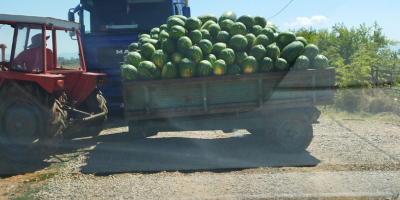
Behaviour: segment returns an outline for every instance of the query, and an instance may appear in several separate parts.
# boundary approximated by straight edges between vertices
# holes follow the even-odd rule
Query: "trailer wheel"
[[[296,112],[284,112],[277,117],[277,123],[273,127],[272,133],[272,137],[274,144],[280,152],[289,153],[300,153],[304,151],[308,147],[312,140],[313,136],[313,131],[312,126],[310,122],[306,116],[300,113]]]
[[[77,108],[79,109],[89,113],[96,114],[104,112],[108,112],[108,108],[106,106],[106,101],[102,94],[100,90],[96,89],[85,99],[85,101]],[[79,135],[92,136],[98,136],[101,132],[102,131],[104,126],[107,122],[107,115],[103,115],[105,116],[100,117],[97,119],[89,122],[85,124],[81,132],[85,132],[83,133],[79,133]]]
[[[42,159],[52,154],[57,148],[59,143],[63,138],[62,133],[65,128],[64,121],[66,117],[66,113],[61,108],[60,104],[53,96],[34,84],[28,83],[17,84],[13,83],[0,89],[0,143],[1,153],[7,158],[14,161],[18,161],[37,160]]]

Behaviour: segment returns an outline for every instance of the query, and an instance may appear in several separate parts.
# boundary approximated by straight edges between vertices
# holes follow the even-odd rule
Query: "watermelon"
[[[133,52],[134,51],[139,50],[139,46],[137,42],[132,42],[134,43],[131,43],[128,47],[129,52]]]
[[[294,41],[289,44],[282,50],[281,55],[280,57],[286,60],[289,65],[292,65],[297,58],[298,57],[301,55],[304,49],[304,44],[299,41]]]
[[[315,57],[319,54],[319,50],[317,46],[313,44],[310,44],[306,46],[305,47],[303,52],[302,55],[306,56],[309,60],[310,62],[314,60]]]
[[[216,75],[223,75],[225,74],[227,70],[227,66],[225,61],[223,60],[219,59],[217,60],[212,64],[213,70],[213,74]]]
[[[169,38],[169,34],[166,30],[162,30],[159,35],[159,41],[161,42]]]
[[[140,33],[139,38],[146,38],[150,39],[152,37],[148,34],[141,34]]]
[[[261,34],[257,36],[253,42],[252,47],[253,47],[257,45],[264,45],[262,46],[267,47],[269,44],[269,40],[267,36],[263,34]]]
[[[142,57],[140,53],[136,52],[129,52],[125,57],[125,64],[129,64],[134,66],[138,66],[140,63],[142,59]]]
[[[218,22],[220,25],[222,21],[226,19],[229,19],[233,21],[234,22],[236,22],[237,18],[237,16],[235,12],[231,11],[228,11],[224,13],[219,17]]]
[[[274,62],[271,58],[267,57],[264,57],[259,63],[259,72],[263,73],[266,72],[273,72],[274,70]]]
[[[159,68],[160,68],[161,70],[165,63],[167,63],[169,61],[169,57],[167,53],[164,51],[160,49],[155,51],[154,51],[151,57],[151,61]]]
[[[285,59],[281,58],[277,58],[279,59],[275,60],[275,67],[277,71],[289,71],[290,69],[289,65],[288,64]]]
[[[231,64],[233,65],[228,65],[226,74],[230,75],[234,75],[241,74],[242,71],[239,65],[235,64]]]
[[[224,60],[227,65],[230,65],[234,63],[235,61],[235,52],[233,50],[229,48],[226,48],[222,50],[219,54],[218,59]]]
[[[187,58],[183,58],[180,63],[179,66],[178,72],[179,72],[180,77],[185,78],[194,77],[196,72],[196,66],[195,62]]]
[[[203,29],[199,31],[202,33],[202,39],[206,39],[210,40],[211,38],[209,31],[205,29]]]
[[[244,51],[246,50],[248,43],[248,42],[245,36],[241,35],[233,35],[235,36],[231,37],[229,44],[230,48],[232,48],[235,52]]]
[[[160,32],[160,28],[156,27],[154,29],[153,27],[150,31],[150,35],[157,34],[161,33]]]
[[[210,20],[206,22],[205,22],[200,29],[201,30],[208,30],[211,25],[216,24],[218,23],[215,22]]]
[[[191,59],[193,61],[197,64],[198,63],[202,60],[203,60],[203,54],[201,49],[199,48],[201,47],[196,46],[192,46],[188,48],[187,53],[187,58]]]
[[[206,39],[203,39],[197,44],[198,48],[199,46],[201,50],[203,54],[203,55],[207,55],[211,53],[213,48],[213,44],[211,43],[212,42]]]
[[[235,22],[232,26],[230,31],[230,35],[232,36],[237,35],[239,34],[244,36],[247,32],[246,26],[243,23],[239,22]]]
[[[254,19],[254,25],[258,25],[262,27],[265,27],[267,23],[267,21],[263,16],[259,15],[257,16],[255,16]]]
[[[142,45],[141,48],[141,54],[145,59],[150,60],[152,55],[156,49],[155,48],[151,43],[146,43]]]
[[[236,21],[236,22],[240,22],[244,24],[247,30],[251,30],[251,28],[255,25],[255,21],[253,17],[250,15],[243,15],[239,17]]]
[[[228,43],[229,43],[230,37],[229,33],[225,31],[219,31],[217,37],[217,42]]]
[[[152,34],[151,37],[151,39],[159,40],[159,34]]]
[[[223,20],[220,24],[221,30],[225,30],[224,31],[230,32],[231,28],[234,23],[233,21],[229,19],[227,19]]]
[[[200,29],[202,25],[202,22],[199,18],[195,17],[191,17],[187,18],[187,19],[184,25],[184,27],[187,29],[185,30],[191,31],[195,30]]]
[[[276,43],[273,43],[271,44],[266,47],[266,57],[268,57],[272,59],[273,60],[275,60],[279,58],[280,56],[280,50],[278,46],[277,47]]]
[[[153,80],[158,79],[161,77],[161,73],[160,69],[158,69],[154,63],[150,61],[143,61],[137,66],[138,73],[141,79],[146,80]]]
[[[184,55],[186,55],[188,49],[189,49],[192,45],[193,47],[192,42],[189,37],[185,36],[184,36],[180,38],[179,38],[177,43],[177,47],[178,51]]]
[[[264,46],[260,44],[258,45],[256,45],[251,49],[250,56],[256,57],[254,58],[258,59],[256,60],[259,61],[264,58],[266,54],[266,50]]]
[[[312,63],[312,68],[315,69],[324,69],[328,67],[329,66],[329,62],[327,58],[323,55],[319,54],[320,55],[317,55],[314,59]]]
[[[262,34],[267,36],[269,40],[269,44],[273,43],[274,41],[275,43],[275,38],[273,30],[269,28],[264,28],[262,29],[261,29],[259,34]]]
[[[215,55],[213,54],[209,54],[204,56],[204,60],[206,60],[210,62],[212,64],[217,60]]]
[[[209,76],[213,74],[213,70],[212,65],[208,60],[203,60],[198,63],[196,71],[196,75],[200,77],[203,76]]]
[[[181,19],[184,23],[185,21],[186,23],[187,17],[183,15],[171,15],[173,16],[169,16],[167,21],[171,18],[175,18],[173,17]]]
[[[251,32],[254,36],[258,36],[260,33],[260,31],[264,28],[260,27],[262,26],[256,25],[252,27]]]
[[[169,55],[177,51],[177,45],[175,41],[169,38],[167,38],[167,39],[161,42],[161,49],[168,53]]]
[[[169,33],[170,38],[176,41],[183,36],[187,35],[186,34],[186,32],[185,28],[179,25],[175,25],[171,27]]]
[[[137,68],[132,65],[128,64],[123,64],[120,68],[120,74],[124,82],[129,82],[133,81],[138,80],[140,79]]]
[[[149,38],[140,38],[139,40],[139,44],[138,44],[141,49],[141,47],[142,45],[148,43],[152,44],[154,47],[158,48],[160,44],[160,42],[158,40]]]
[[[241,51],[236,53],[236,57],[235,60],[237,65],[242,66],[244,59],[248,57],[248,54],[246,53],[247,52]]]
[[[307,69],[309,65],[309,61],[307,57],[303,55],[300,55],[295,61],[292,67],[292,69],[296,70]]]
[[[183,54],[182,54],[178,52],[173,52],[175,53],[172,53],[170,57],[171,57],[171,61],[176,64],[179,65],[181,61],[184,57]]]
[[[243,71],[244,74],[248,74],[258,72],[258,62],[256,58],[252,56],[248,56],[248,57],[244,59],[242,67]]]
[[[208,27],[207,31],[208,30],[210,34],[210,36],[215,37],[217,36],[219,31],[221,31],[221,29],[219,25],[217,24],[212,24]]]
[[[164,30],[168,32],[168,28],[167,24],[162,24],[160,27],[160,34],[161,32],[162,31]]]
[[[218,56],[221,51],[226,48],[226,44],[224,43],[216,43],[213,45],[212,54],[215,54],[213,55]]]
[[[296,36],[296,41],[299,41],[303,43],[304,47],[308,46],[307,45],[307,41],[304,37],[298,36],[297,38]]]
[[[177,65],[173,62],[169,62],[165,63],[162,69],[161,74],[161,79],[171,79],[178,78],[178,69]]]
[[[282,32],[278,34],[277,39],[276,41],[284,46],[285,46],[291,43],[296,40],[296,35],[292,32],[291,32],[285,31],[287,32]]]
[[[191,31],[188,35],[192,42],[192,44],[197,44],[201,39],[202,41],[202,33],[198,30],[195,30]]]
[[[246,51],[250,53],[251,50],[253,46],[253,43],[256,38],[256,36],[252,33],[247,33],[246,36],[245,36],[248,42],[248,44],[246,48]]]
[[[186,26],[185,25],[185,22],[181,19],[177,17],[172,17],[168,19],[167,22],[167,28],[170,29],[174,26],[177,25],[178,25],[182,27]]]
[[[202,23],[203,24],[210,20],[215,22],[216,24],[218,21],[218,19],[215,15],[211,14],[203,14],[205,15],[201,15],[197,17]]]

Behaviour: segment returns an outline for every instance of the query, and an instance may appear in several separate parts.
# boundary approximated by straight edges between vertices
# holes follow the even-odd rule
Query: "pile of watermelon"
[[[149,34],[140,34],[138,43],[132,43],[129,47],[130,53],[126,55],[124,64],[120,67],[120,72],[124,81],[167,79],[212,76],[275,72],[280,71],[312,69],[323,69],[328,67],[328,59],[324,56],[319,54],[319,50],[316,45],[310,44],[302,37],[298,37],[292,32],[279,32],[274,24],[268,21],[262,16],[255,16],[245,15],[238,17],[233,11],[227,11],[218,18],[214,15],[210,14],[193,17],[187,17],[179,15],[173,15],[168,18],[167,23],[152,29]]]

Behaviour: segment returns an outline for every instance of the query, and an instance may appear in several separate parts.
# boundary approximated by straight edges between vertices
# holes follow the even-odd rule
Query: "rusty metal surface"
[[[134,120],[151,119],[197,115],[203,115],[225,113],[243,112],[259,108],[266,109],[289,108],[293,107],[310,106],[331,104],[333,102],[334,80],[335,70],[331,68],[322,70],[302,70],[296,71],[223,76],[199,77],[181,79],[142,81],[123,83],[121,87],[124,96],[125,116],[127,120]]]

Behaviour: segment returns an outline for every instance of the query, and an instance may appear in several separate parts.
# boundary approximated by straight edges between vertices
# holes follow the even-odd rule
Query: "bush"
[[[345,111],[352,112],[366,112],[374,114],[384,112],[392,112],[396,114],[400,115],[399,105],[395,102],[394,98],[390,97],[387,93],[385,93],[383,89],[377,88],[348,89],[341,88],[337,91],[335,95],[334,108]]]

